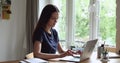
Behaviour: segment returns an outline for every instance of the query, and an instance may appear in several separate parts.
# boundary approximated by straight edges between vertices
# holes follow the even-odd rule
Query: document
[[[28,59],[20,61],[20,63],[48,63],[48,61],[38,58],[30,58],[32,59]]]

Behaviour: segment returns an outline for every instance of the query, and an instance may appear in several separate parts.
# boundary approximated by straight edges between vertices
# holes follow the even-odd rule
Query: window
[[[100,0],[100,20],[99,25],[100,29],[99,27],[100,31],[99,29],[100,34],[99,32],[99,38],[100,36],[101,40],[105,41],[107,45],[115,46],[115,42],[116,32],[116,0]]]
[[[59,9],[60,10],[59,17],[58,21],[55,27],[55,28],[59,33],[60,44],[62,45],[63,49],[66,49],[66,45],[65,47],[66,43],[66,0],[52,0],[52,2],[51,3],[57,6]]]
[[[76,0],[74,1],[75,5],[75,23],[74,30],[75,28],[74,35],[75,41],[72,43],[77,43],[74,45],[78,44],[76,45],[80,47],[83,46],[79,44],[81,43],[85,43],[84,42],[89,40],[89,20],[90,22],[89,17],[89,11],[88,13],[89,1],[91,0]]]
[[[59,20],[56,26],[55,25],[55,30],[56,28],[59,34],[60,42],[60,43],[64,49],[69,48],[71,47],[69,46],[76,46],[80,47],[83,46],[84,43],[89,40],[97,38],[99,39],[99,44],[103,43],[105,41],[107,45],[110,45],[115,46],[116,26],[115,27],[116,23],[116,14],[115,16],[116,10],[115,11],[116,7],[116,1],[114,0],[47,0],[43,1],[45,0],[40,0],[40,9],[42,9],[42,7],[44,7],[47,3],[51,3],[55,5],[59,8],[60,12],[59,16]],[[41,11],[38,13],[40,14]]]

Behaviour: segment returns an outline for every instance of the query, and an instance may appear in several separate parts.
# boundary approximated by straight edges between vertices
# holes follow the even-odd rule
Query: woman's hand
[[[70,56],[74,56],[72,55],[76,53],[71,50],[67,50],[67,51],[61,54],[60,57]]]
[[[67,51],[61,54],[60,57],[71,56],[75,55],[73,54],[77,54],[81,55],[83,53],[79,50],[75,52],[71,50],[67,50]]]
[[[81,55],[83,53],[81,52],[83,51],[80,50],[76,51],[76,53],[77,54]]]

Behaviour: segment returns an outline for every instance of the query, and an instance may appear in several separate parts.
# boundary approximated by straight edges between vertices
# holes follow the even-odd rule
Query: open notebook
[[[48,61],[38,58],[31,58],[29,59],[23,60],[18,63],[48,63]]]

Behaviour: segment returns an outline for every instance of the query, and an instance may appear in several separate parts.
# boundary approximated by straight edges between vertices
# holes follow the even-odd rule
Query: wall
[[[116,16],[117,16],[116,21],[117,32],[116,33],[116,43],[117,41],[116,45],[117,49],[117,54],[120,50],[120,0],[116,0],[117,5]]]
[[[24,56],[23,52],[24,53],[23,43],[24,43],[25,34],[26,14],[26,0],[10,0],[12,1],[11,8],[12,13],[9,20],[4,20],[0,21],[0,61],[3,61],[14,60],[22,58]]]

